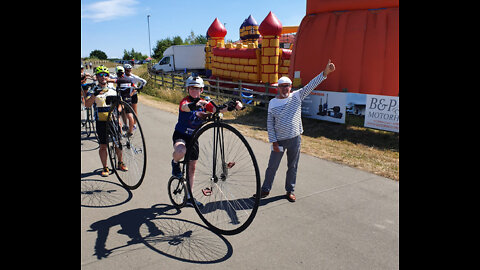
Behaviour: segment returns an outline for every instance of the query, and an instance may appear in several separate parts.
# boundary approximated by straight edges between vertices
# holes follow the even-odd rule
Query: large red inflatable
[[[303,85],[307,83],[315,76],[323,70],[329,58],[336,66],[336,71],[330,75],[328,79],[318,86],[317,90],[396,96],[399,96],[399,0],[307,0],[307,8],[306,15],[299,26],[290,60],[289,77]],[[294,76],[296,71],[300,78],[295,80]]]

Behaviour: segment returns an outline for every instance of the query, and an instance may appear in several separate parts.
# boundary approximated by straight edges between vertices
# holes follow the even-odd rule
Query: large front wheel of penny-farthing
[[[132,107],[121,100],[118,106],[113,106],[110,110],[108,116],[107,128],[108,144],[108,152],[113,170],[122,185],[131,190],[138,188],[143,181],[145,175],[147,159],[146,146],[144,137],[140,123]],[[121,170],[118,166],[119,157],[117,156],[121,150],[122,160],[128,170]],[[131,133],[129,131],[129,125],[135,125]],[[133,118],[134,122],[130,123],[128,115]]]
[[[260,174],[255,156],[250,146],[244,137],[233,127],[224,123],[209,123],[196,132],[186,155],[187,161],[194,160],[198,156],[195,166],[193,187],[186,181],[192,197],[198,201],[193,204],[202,221],[216,233],[231,235],[240,233],[250,225],[256,214],[260,201]],[[193,164],[187,162],[187,179],[191,179],[190,168]],[[253,193],[257,196],[252,197]]]

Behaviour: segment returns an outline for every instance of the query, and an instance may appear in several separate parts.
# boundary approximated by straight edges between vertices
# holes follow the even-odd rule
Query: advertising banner
[[[302,103],[302,116],[304,117],[322,120],[339,123],[345,123],[346,105],[346,93],[333,92],[327,91],[321,91],[313,90],[310,95],[305,98]]]
[[[365,120],[364,125],[366,127],[396,132],[399,132],[399,97],[376,95],[367,95],[366,104]]]

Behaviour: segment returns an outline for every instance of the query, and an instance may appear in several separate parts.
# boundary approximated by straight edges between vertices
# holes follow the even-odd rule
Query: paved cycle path
[[[291,203],[285,199],[284,185],[286,170],[286,157],[282,160],[270,196],[264,199],[252,224],[242,233],[232,236],[222,236],[214,234],[205,227],[193,208],[184,208],[179,212],[171,207],[167,192],[167,184],[171,171],[172,133],[178,115],[151,107],[140,102],[138,106],[139,116],[146,140],[148,160],[146,176],[143,183],[137,190],[129,191],[122,188],[114,175],[104,178],[99,175],[101,165],[98,155],[98,144],[82,135],[81,166],[82,201],[81,212],[81,269],[287,269],[399,269],[399,183],[373,174],[303,154],[300,158],[296,190],[297,202]],[[270,144],[255,139],[247,138],[255,153],[261,174],[262,183],[269,156]]]

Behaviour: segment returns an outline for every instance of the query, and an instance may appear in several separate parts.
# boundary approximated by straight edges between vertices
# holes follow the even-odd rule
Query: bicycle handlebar
[[[132,86],[124,87],[117,86],[116,90],[117,88],[117,90],[120,89],[122,90],[120,91],[123,91],[127,89],[134,90],[138,90],[136,91],[143,89],[143,85],[142,87],[136,87]]]
[[[217,105],[213,100],[209,100],[209,104],[210,102],[215,108],[216,109],[214,113],[207,113],[209,114],[205,116],[205,122],[218,120],[222,116],[219,116],[221,110],[225,108],[230,107],[233,109],[231,110],[235,110],[236,102],[241,100],[234,98],[233,99],[221,105]],[[245,106],[243,106],[241,110],[245,110]]]

